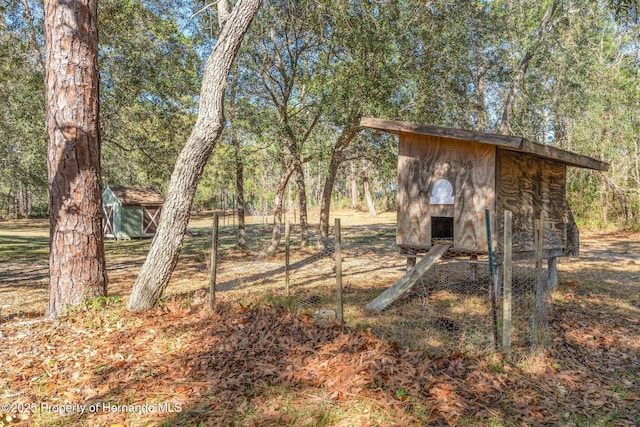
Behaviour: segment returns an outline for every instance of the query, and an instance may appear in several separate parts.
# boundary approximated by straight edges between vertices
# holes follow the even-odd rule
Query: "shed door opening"
[[[431,235],[432,239],[438,239],[453,240],[454,236],[453,217],[431,217]]]

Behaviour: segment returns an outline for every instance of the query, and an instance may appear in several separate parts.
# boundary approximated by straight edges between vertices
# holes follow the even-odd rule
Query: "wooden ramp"
[[[413,287],[418,280],[444,255],[451,245],[447,243],[440,243],[434,245],[421,260],[417,263],[413,269],[408,272],[393,285],[382,293],[370,303],[367,306],[368,309],[381,311],[386,308],[406,292]]]

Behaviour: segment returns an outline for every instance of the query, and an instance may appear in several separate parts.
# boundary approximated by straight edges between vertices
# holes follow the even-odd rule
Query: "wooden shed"
[[[135,186],[121,186],[113,185],[108,187],[102,192],[103,208],[103,229],[105,237],[119,239],[127,239],[154,236],[157,228],[163,201],[162,195],[151,187]]]
[[[504,209],[513,211],[513,255],[534,252],[534,221],[543,211],[545,220],[544,257],[549,258],[577,252],[577,230],[566,199],[566,171],[568,166],[604,171],[608,170],[607,163],[579,154],[529,141],[524,138],[370,118],[361,118],[361,126],[397,134],[399,138],[397,197],[397,243],[401,252],[410,255],[427,251],[440,241],[448,242],[447,254],[467,254],[473,256],[488,254],[488,243],[484,210],[489,209],[496,237],[501,234]],[[501,252],[501,239],[493,239],[493,251]]]

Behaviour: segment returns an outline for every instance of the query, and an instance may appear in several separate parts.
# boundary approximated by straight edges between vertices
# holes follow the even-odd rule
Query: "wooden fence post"
[[[544,212],[540,212],[540,218],[535,220],[535,240],[535,261],[536,265],[535,282],[535,297],[533,310],[532,329],[533,340],[536,346],[543,344],[544,337],[543,324],[545,299],[544,298],[545,293],[542,270],[542,263],[544,236]]]
[[[512,211],[504,210],[504,232],[503,255],[503,351],[509,356],[511,352],[512,294]]]
[[[289,268],[290,258],[290,223],[286,221],[285,230],[285,288],[286,296],[289,297],[290,295],[290,287],[289,289],[290,281],[290,272]]]
[[[335,257],[336,279],[336,293],[337,303],[336,318],[338,322],[342,323],[344,322],[343,313],[343,306],[342,283],[342,268],[341,245],[341,232],[340,219],[335,217]]]
[[[209,307],[212,311],[215,306],[215,296],[216,278],[218,259],[218,235],[219,215],[215,212],[213,216],[212,233],[211,241],[210,264],[210,275],[209,286],[210,292],[209,303]]]

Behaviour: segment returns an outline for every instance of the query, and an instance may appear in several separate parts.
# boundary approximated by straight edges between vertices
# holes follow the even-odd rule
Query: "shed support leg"
[[[415,267],[416,263],[416,255],[414,250],[408,249],[407,252],[407,262],[406,271],[408,272],[412,270]]]
[[[471,270],[471,278],[470,278],[473,283],[477,283],[478,273],[478,266],[476,262],[478,258],[477,255],[473,255],[472,254],[471,259],[472,262],[470,266]]]

